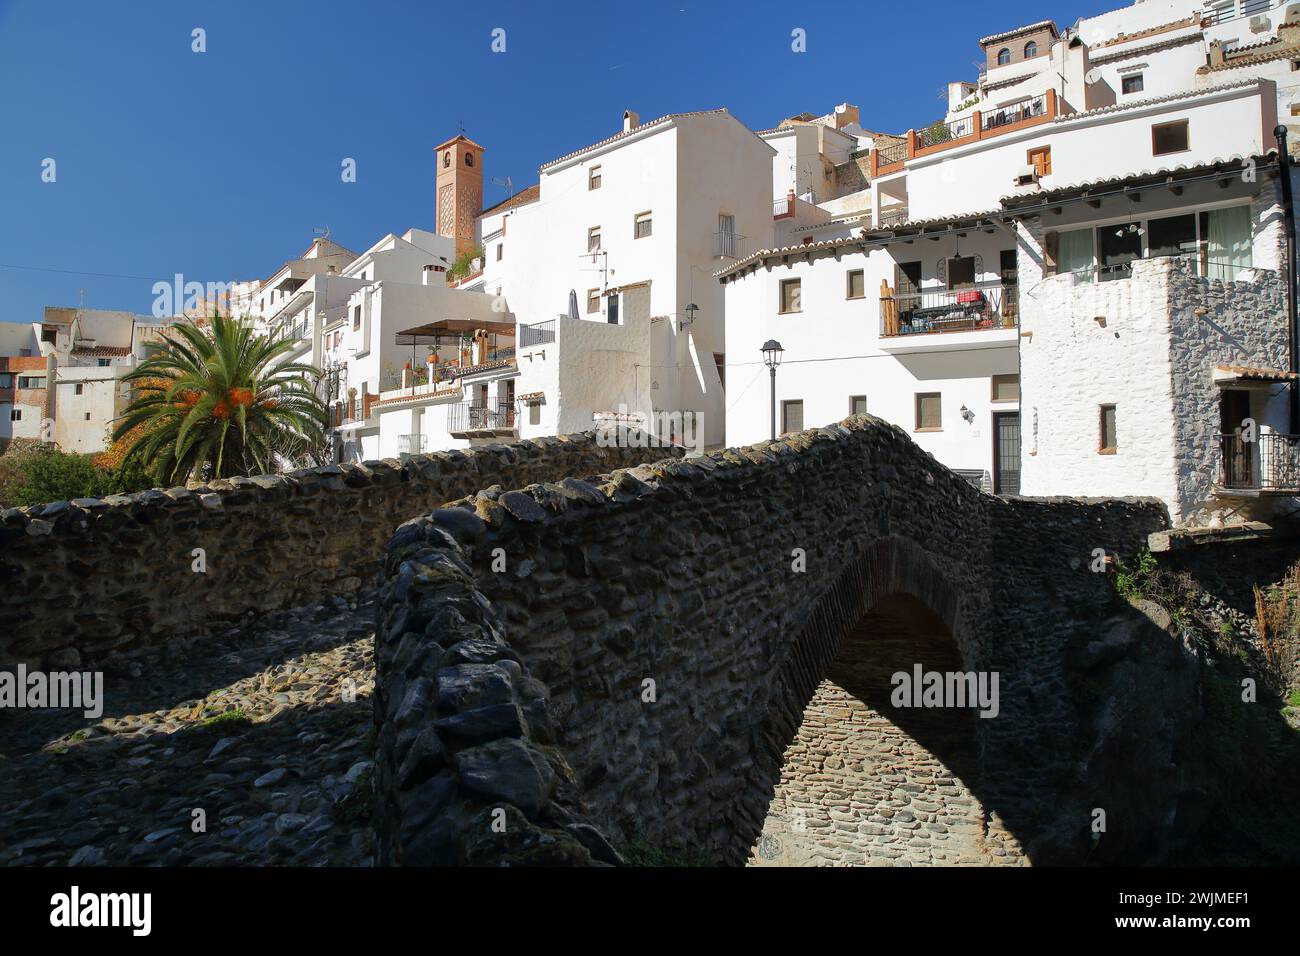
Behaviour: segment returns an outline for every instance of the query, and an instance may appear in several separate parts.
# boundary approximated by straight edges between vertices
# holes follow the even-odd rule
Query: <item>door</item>
[[[512,378],[505,382],[505,395],[501,410],[503,415],[503,427],[512,429],[515,425],[515,382]]]
[[[1252,444],[1244,441],[1241,436],[1243,422],[1250,417],[1250,392],[1239,389],[1225,389],[1221,392],[1220,405],[1224,486],[1232,488],[1252,488],[1257,486],[1252,451]]]
[[[993,494],[1008,495],[1020,494],[1020,417],[1018,412],[1000,412],[993,414],[994,438],[994,457]]]

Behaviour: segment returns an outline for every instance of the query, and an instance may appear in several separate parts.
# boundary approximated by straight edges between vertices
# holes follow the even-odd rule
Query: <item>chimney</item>
[[[423,284],[426,286],[445,286],[445,268],[441,266],[433,264],[426,264],[423,268]]]
[[[623,117],[623,131],[628,132],[640,125],[639,116],[636,112],[629,110],[625,110]]]

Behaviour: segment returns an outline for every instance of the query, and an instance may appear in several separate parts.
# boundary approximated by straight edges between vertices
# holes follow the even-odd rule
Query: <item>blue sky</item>
[[[34,321],[46,305],[75,306],[84,288],[86,307],[150,312],[153,283],[178,274],[203,282],[265,276],[309,244],[316,228],[327,227],[344,246],[361,251],[386,232],[433,225],[434,145],[463,129],[487,149],[485,174],[527,186],[541,163],[612,134],[628,107],[647,119],[670,112],[725,106],[755,129],[805,110],[821,113],[846,100],[860,104],[864,126],[893,131],[924,125],[942,114],[945,83],[975,77],[979,37],[1050,16],[1061,25],[1122,5],[1122,0],[892,3],[660,2],[432,2],[297,0],[0,0],[0,321]],[[191,30],[206,30],[207,53],[191,52]],[[791,30],[806,30],[807,53],[791,52]],[[340,181],[343,158],[356,159],[357,182]],[[56,160],[57,182],[41,182],[42,161]],[[505,29],[506,52],[490,51],[493,29]],[[488,184],[485,202],[506,198],[504,190]]]

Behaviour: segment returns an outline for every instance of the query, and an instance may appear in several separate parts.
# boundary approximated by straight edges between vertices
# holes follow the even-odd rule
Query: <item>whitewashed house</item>
[[[723,292],[711,276],[720,265],[771,243],[773,224],[772,148],[724,110],[673,114],[644,123],[628,111],[620,132],[541,166],[539,184],[477,218],[477,237],[484,250],[482,270],[461,284],[504,296],[520,325],[518,395],[530,395],[521,434],[579,430],[611,415],[643,413],[657,420],[691,418],[709,446],[722,443],[725,434]],[[469,180],[468,190],[451,183],[439,186],[439,197],[481,194],[481,146],[453,140],[443,146],[438,169]],[[646,330],[625,328],[632,314],[645,317]],[[631,289],[641,290],[635,309],[625,299]],[[473,167],[463,161],[467,152],[477,156]]]
[[[1288,377],[1285,310],[1282,304],[1281,217],[1273,160],[1277,91],[1268,79],[1198,89],[1189,79],[1182,92],[1083,110],[1074,109],[1049,86],[1036,102],[990,119],[977,110],[961,122],[872,147],[870,215],[834,217],[793,230],[799,242],[753,254],[718,273],[725,290],[732,393],[727,443],[749,443],[770,434],[772,407],[762,345],[773,338],[785,348],[776,379],[775,426],[778,432],[822,425],[864,409],[896,423],[943,462],[997,493],[1150,494],[1164,498],[1176,520],[1200,520],[1217,512],[1214,487],[1256,479],[1266,464],[1224,475],[1218,428],[1233,436],[1248,416],[1268,434],[1290,426],[1275,418],[1282,384]],[[1122,404],[1151,409],[1160,374],[1169,398],[1116,453],[1113,433],[1125,430],[1116,396],[1131,373],[1136,391]],[[1093,330],[1104,315],[1111,330],[1099,354],[1080,364],[1078,309]],[[1044,241],[1049,259],[1069,274],[1095,270],[1096,283],[1077,288],[1055,275],[1044,281]],[[1017,43],[1055,42],[1055,27],[1040,23],[1014,33]],[[1251,334],[1216,336],[1200,315],[1220,315],[1218,327],[1250,326]],[[1250,403],[1231,395],[1221,421],[1218,402],[1223,387],[1251,391]],[[1115,339],[1116,324],[1147,330],[1140,342]],[[1198,388],[1171,391],[1171,369]],[[1012,42],[1010,34],[985,38],[986,47]],[[1146,441],[1152,430],[1186,440]],[[1088,375],[1112,400],[1076,380]],[[1131,355],[1143,374],[1116,358]],[[1281,454],[1289,439],[1269,439]]]

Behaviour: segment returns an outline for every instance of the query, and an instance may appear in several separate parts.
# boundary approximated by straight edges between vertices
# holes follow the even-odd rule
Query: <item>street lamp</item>
[[[775,440],[777,436],[776,429],[776,389],[775,384],[776,368],[780,365],[784,351],[780,343],[770,338],[761,348],[764,363],[769,368],[771,377],[771,439]]]
[[[688,326],[693,326],[695,319],[695,314],[698,309],[697,304],[691,303],[684,307],[688,317],[683,321],[679,321],[679,331],[683,331]]]

